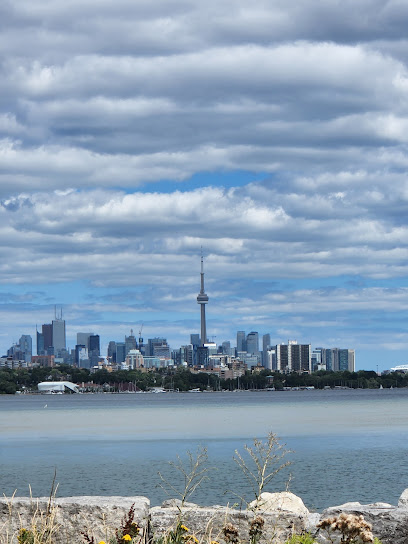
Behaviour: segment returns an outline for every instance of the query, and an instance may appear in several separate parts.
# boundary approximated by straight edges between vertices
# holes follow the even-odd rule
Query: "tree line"
[[[260,390],[270,388],[281,390],[288,387],[312,387],[319,389],[341,387],[371,389],[377,388],[408,387],[408,374],[396,372],[379,376],[374,371],[342,372],[321,371],[310,374],[300,375],[296,373],[283,374],[264,369],[252,372],[248,371],[241,377],[234,379],[220,379],[216,374],[194,373],[183,367],[145,372],[136,370],[109,372],[103,369],[91,374],[89,369],[72,367],[68,365],[60,365],[54,368],[43,367],[12,369],[4,368],[0,369],[0,394],[14,394],[18,391],[35,391],[39,382],[66,380],[79,384],[93,382],[104,390],[111,391],[146,391],[154,387],[162,387],[169,390],[187,391],[193,389],[220,391],[240,389],[247,390]]]

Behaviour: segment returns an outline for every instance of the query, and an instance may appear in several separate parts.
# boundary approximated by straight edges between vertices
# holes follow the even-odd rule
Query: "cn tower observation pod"
[[[65,381],[59,381],[55,382],[49,381],[47,382],[40,382],[38,385],[38,392],[45,394],[62,394],[66,392],[69,393],[80,393],[77,385],[71,382]]]

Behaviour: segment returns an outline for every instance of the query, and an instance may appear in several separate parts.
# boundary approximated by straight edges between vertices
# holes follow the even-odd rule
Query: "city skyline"
[[[201,246],[205,258],[206,288],[211,301],[206,310],[208,339],[233,342],[236,330],[257,331],[278,340],[329,346],[351,346],[357,351],[357,368],[379,370],[408,362],[408,246],[407,109],[408,63],[405,30],[408,23],[408,8],[401,2],[369,0],[320,3],[312,0],[299,3],[230,1],[136,2],[128,0],[98,5],[88,0],[68,6],[62,2],[31,4],[17,0],[2,9],[0,137],[0,351],[4,351],[24,334],[34,334],[35,324],[49,323],[55,304],[64,308],[69,346],[78,330],[94,330],[104,339],[120,337],[143,326],[145,337],[165,336],[171,345],[182,345],[200,326],[197,298]]]

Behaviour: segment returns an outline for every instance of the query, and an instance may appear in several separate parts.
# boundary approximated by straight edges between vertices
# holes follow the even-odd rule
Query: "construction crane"
[[[142,322],[139,332],[139,339],[138,337],[139,346],[143,344],[143,339],[141,335],[142,333],[143,328],[143,324]]]

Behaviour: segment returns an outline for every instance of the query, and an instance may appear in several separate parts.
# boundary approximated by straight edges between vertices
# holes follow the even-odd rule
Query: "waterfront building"
[[[351,349],[339,349],[339,358],[338,356],[339,364],[339,371],[343,371],[347,370],[351,372],[355,372],[355,351]]]
[[[347,370],[351,372],[355,372],[355,352],[353,349],[333,348],[316,348],[315,352],[320,352],[321,356],[321,368],[324,368],[328,371],[342,371]]]
[[[312,371],[311,362],[311,344],[298,344],[297,341],[289,340],[287,345],[283,344],[278,344],[276,347],[276,370],[283,373],[294,372],[305,373],[309,373]]]

